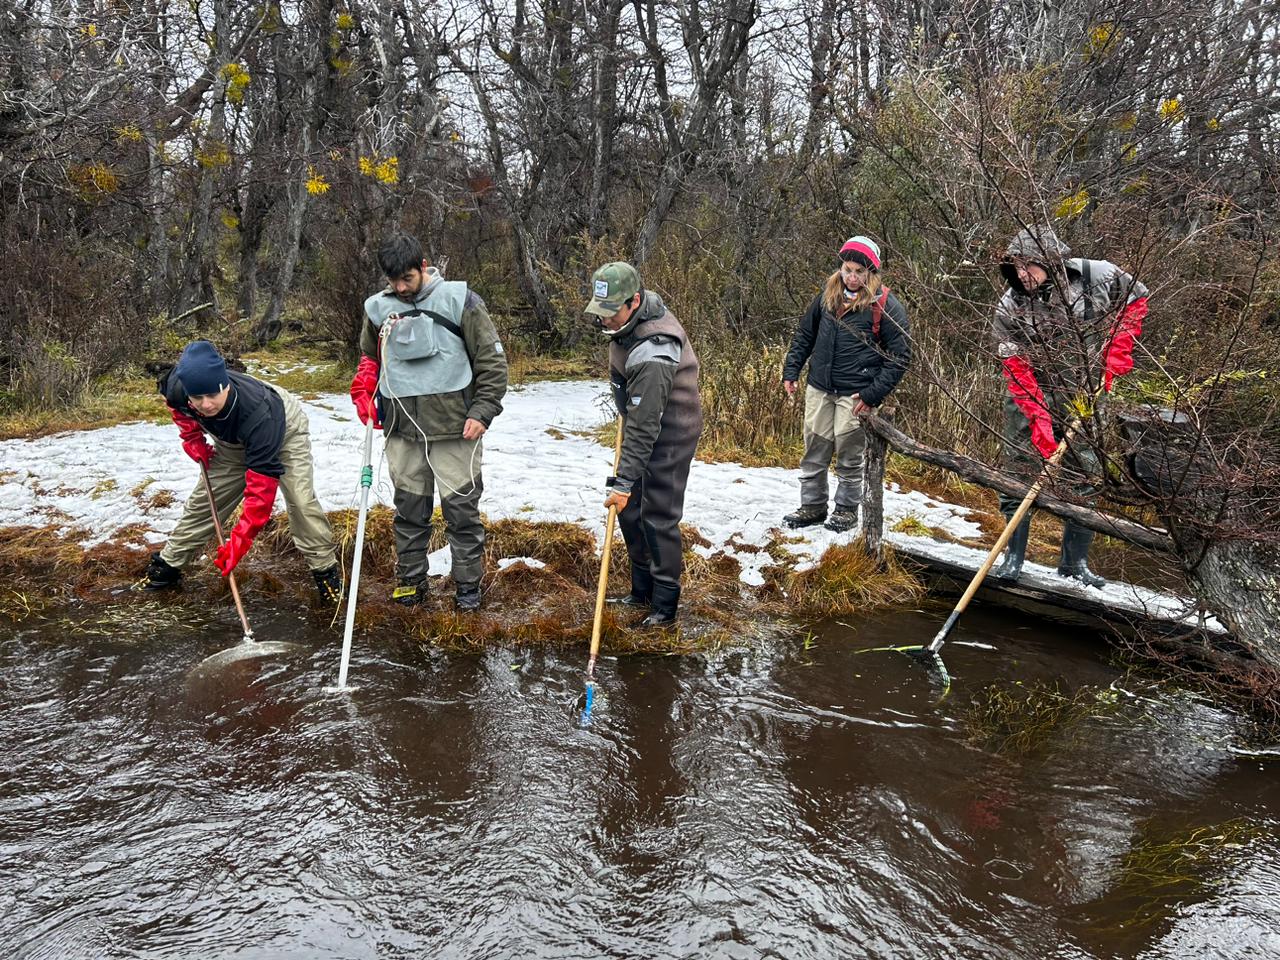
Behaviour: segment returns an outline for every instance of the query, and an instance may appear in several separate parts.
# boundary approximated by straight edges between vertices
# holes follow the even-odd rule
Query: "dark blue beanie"
[[[189,397],[216,394],[229,384],[229,379],[225,362],[212,343],[206,340],[196,340],[185,347],[173,372]]]

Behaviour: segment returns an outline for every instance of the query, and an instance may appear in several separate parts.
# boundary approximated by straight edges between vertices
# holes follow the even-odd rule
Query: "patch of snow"
[[[542,569],[546,567],[545,563],[535,558],[529,557],[510,557],[498,559],[497,565],[500,570],[504,570],[516,564],[523,564],[532,569]]]

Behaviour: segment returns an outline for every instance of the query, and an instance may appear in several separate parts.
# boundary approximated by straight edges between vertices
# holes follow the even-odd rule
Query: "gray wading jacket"
[[[682,325],[655,293],[645,290],[634,327],[610,341],[609,356],[611,386],[617,408],[624,418],[624,436],[615,489],[626,493],[645,473],[656,446],[687,446],[691,457],[702,428],[702,411],[698,388],[699,361]]]
[[[420,396],[400,397],[390,403],[383,401],[384,428],[391,433],[433,441],[460,438],[467,418],[474,419],[488,427],[496,416],[502,412],[502,401],[507,388],[507,361],[498,335],[483,300],[473,291],[467,291],[459,325],[472,372],[471,382],[462,389]],[[366,315],[361,329],[360,346],[363,354],[379,362],[379,329]],[[413,310],[414,304],[404,303],[404,311]],[[386,290],[382,295],[394,298],[394,291]],[[441,330],[440,336],[453,335]]]

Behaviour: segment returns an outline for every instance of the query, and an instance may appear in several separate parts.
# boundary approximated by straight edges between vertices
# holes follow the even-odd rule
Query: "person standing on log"
[[[799,322],[784,364],[782,378],[787,397],[794,397],[802,368],[808,361],[809,369],[805,392],[804,453],[801,463],[801,506],[783,518],[787,527],[798,528],[823,523],[827,529],[841,533],[856,527],[862,494],[862,474],[865,433],[859,414],[878,407],[899,383],[911,361],[908,318],[904,306],[880,280],[881,258],[879,246],[867,236],[853,236],[839,250],[839,265]],[[834,455],[837,483],[833,511],[828,519],[828,471]]]
[[[428,547],[432,526],[434,488],[438,487],[451,557],[457,610],[474,611],[480,607],[485,529],[480,516],[482,437],[501,411],[509,374],[504,349],[483,300],[462,281],[447,281],[426,259],[418,240],[408,235],[391,236],[378,251],[378,262],[387,280],[386,288],[367,299],[360,337],[361,358],[349,392],[361,422],[386,431],[386,459],[394,488],[394,531],[398,582],[391,599],[407,607],[422,603],[428,596]]]
[[[289,392],[242,373],[229,371],[222,356],[211,342],[197,339],[185,347],[176,365],[156,381],[180,434],[184,451],[206,471],[221,524],[225,525],[237,505],[242,504],[240,518],[216,553],[215,563],[224,577],[230,575],[268,521],[279,489],[287,506],[290,534],[311,571],[322,602],[336,604],[344,592],[331,527],[314,490],[314,464],[307,417],[299,402]],[[179,588],[185,567],[204,550],[216,531],[203,481],[192,493],[163,550],[153,553],[146,574],[145,588],[152,591]]]
[[[992,329],[1008,392],[1004,401],[1002,465],[1030,484],[1056,450],[1059,438],[1076,416],[1087,412],[1099,388],[1109,393],[1115,377],[1133,369],[1132,351],[1148,309],[1148,288],[1112,262],[1069,257],[1072,250],[1044,225],[1024,228],[1008,246],[1000,270],[1008,286],[996,309]],[[1106,580],[1090,571],[1086,558],[1095,532],[1065,520],[1057,574],[1100,589]],[[1030,511],[1011,535],[1002,563],[990,575],[997,580],[1016,581],[1023,568],[1031,523]],[[1095,491],[1087,478],[1098,475],[1100,464],[1091,450],[1073,445],[1065,466],[1078,492],[1089,498]],[[1023,498],[1001,493],[999,510],[1010,520]]]
[[[623,419],[623,438],[617,475],[607,480],[605,507],[616,506],[631,568],[631,593],[612,602],[650,611],[639,625],[646,628],[663,627],[675,622],[681,589],[683,546],[679,527],[690,466],[702,428],[702,410],[698,387],[699,361],[682,325],[655,292],[643,290],[640,275],[632,264],[614,261],[599,268],[592,276],[593,297],[583,310],[594,317],[594,325],[609,341],[610,384],[618,413]]]

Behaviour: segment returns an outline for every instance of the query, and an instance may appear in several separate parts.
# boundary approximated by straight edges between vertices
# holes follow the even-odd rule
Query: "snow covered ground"
[[[173,425],[132,423],[90,431],[65,433],[39,439],[0,441],[0,526],[57,524],[86,531],[85,544],[110,539],[122,527],[141,524],[161,536],[173,528],[198,478],[197,466],[184,455]],[[613,417],[604,382],[544,382],[513,390],[484,440],[484,513],[491,518],[570,521],[602,534],[604,481],[611,471],[612,450],[577,432],[588,431]],[[761,567],[773,561],[765,551],[737,550],[736,546],[761,547],[774,540],[783,515],[798,505],[798,470],[694,462],[687,491],[684,520],[698,529],[712,546],[694,548],[705,555],[722,550],[738,558],[746,584],[762,583]],[[303,402],[310,418],[318,497],[327,510],[358,506],[362,430],[347,395],[334,394]],[[903,492],[891,486],[884,501],[886,539],[977,570],[984,553],[959,545],[887,531],[908,515],[959,538],[976,538],[980,533],[967,508],[939,502],[920,492]],[[1113,582],[1105,588],[1105,599],[1116,606],[1157,616],[1181,617],[1188,611],[1188,601]],[[852,536],[815,527],[788,532],[786,545],[802,567],[812,564],[829,545]],[[1099,593],[1058,577],[1052,569],[1028,563],[1023,575],[1026,584],[1097,597]],[[375,499],[389,505],[392,491],[381,455],[381,433],[375,434]],[[448,573],[448,548],[431,557],[432,573]]]

